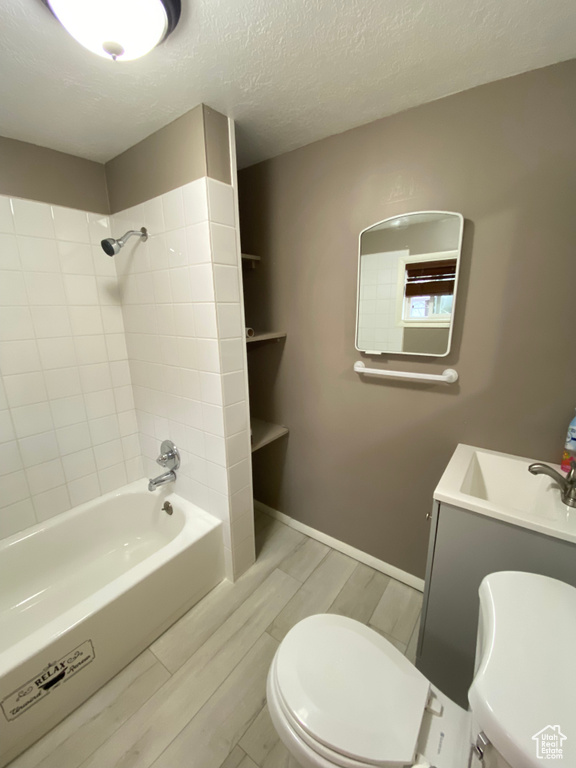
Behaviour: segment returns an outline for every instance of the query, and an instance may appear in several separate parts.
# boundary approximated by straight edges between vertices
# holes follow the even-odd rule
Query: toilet
[[[301,768],[358,768],[416,766],[423,768],[540,768],[545,765],[576,766],[576,589],[555,579],[523,572],[501,572],[488,575],[481,583],[479,623],[474,680],[468,692],[470,710],[464,710],[439,691],[394,646],[370,628],[350,618],[328,614],[310,616],[293,627],[279,645],[267,677],[267,701],[272,722],[282,741]]]

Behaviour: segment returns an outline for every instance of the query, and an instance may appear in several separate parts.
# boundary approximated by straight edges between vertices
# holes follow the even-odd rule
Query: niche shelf
[[[257,332],[252,336],[246,338],[246,342],[249,343],[274,340],[280,341],[282,338],[286,338],[287,334],[286,332]]]
[[[289,432],[288,428],[282,425],[278,425],[261,420],[251,416],[250,420],[252,433],[252,453],[285,435]]]
[[[261,261],[261,257],[254,255],[242,253],[241,256],[243,264],[249,265],[253,270],[258,262]]]

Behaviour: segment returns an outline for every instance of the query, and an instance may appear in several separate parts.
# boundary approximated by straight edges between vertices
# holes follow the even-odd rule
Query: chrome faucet
[[[176,471],[180,466],[180,456],[177,448],[171,440],[164,440],[161,445],[161,454],[155,461],[160,465],[169,469],[157,477],[149,480],[148,490],[152,491],[161,486],[176,480]]]
[[[552,478],[558,485],[561,491],[561,499],[563,503],[571,507],[576,508],[576,462],[573,458],[570,463],[571,468],[567,476],[565,477],[548,465],[541,463],[533,463],[527,469],[534,475],[544,474]]]

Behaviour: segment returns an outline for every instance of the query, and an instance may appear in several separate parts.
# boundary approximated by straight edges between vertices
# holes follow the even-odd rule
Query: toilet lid
[[[429,691],[429,682],[391,643],[361,623],[346,617],[321,614],[304,619],[289,631],[278,649],[276,660],[276,683],[284,704],[299,725],[314,739],[335,752],[365,763],[378,766],[410,765],[415,756],[418,737]]]
[[[576,665],[574,661],[576,630],[576,589],[566,583],[545,576],[521,572],[496,572],[485,577],[479,589],[481,608],[480,638],[482,651],[477,672],[469,692],[469,699],[475,722],[510,765],[525,768],[540,768],[544,763],[576,767]]]

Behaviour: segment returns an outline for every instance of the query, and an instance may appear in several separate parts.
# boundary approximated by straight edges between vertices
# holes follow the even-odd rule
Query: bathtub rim
[[[76,604],[0,653],[0,678],[29,661],[38,653],[39,649],[50,645],[103,607],[126,593],[136,585],[212,531],[222,527],[222,521],[168,488],[162,488],[158,497],[160,501],[175,498],[182,504],[185,520],[183,527],[169,542],[134,566],[93,592]],[[42,531],[63,524],[68,520],[86,513],[98,505],[120,496],[147,493],[147,479],[141,479],[77,506],[0,541],[0,556],[3,549]],[[194,525],[195,521],[201,523],[200,530]]]

